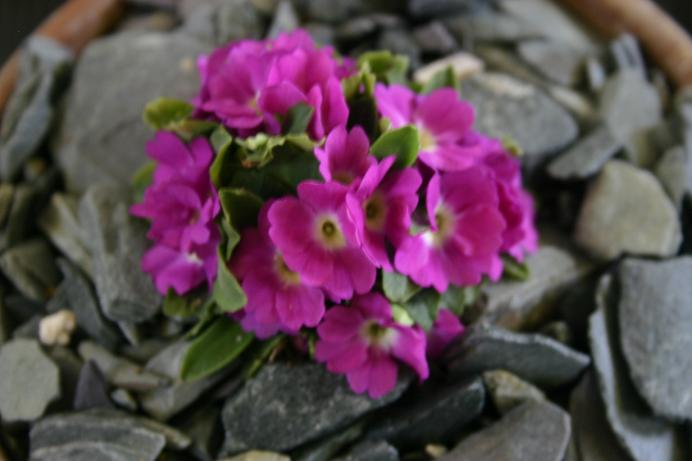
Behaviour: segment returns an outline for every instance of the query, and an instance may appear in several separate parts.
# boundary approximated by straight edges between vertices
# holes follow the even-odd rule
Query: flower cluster
[[[159,291],[184,295],[204,281],[214,286],[217,266],[217,246],[232,247],[236,243],[227,230],[234,224],[240,239],[226,265],[246,297],[242,309],[232,313],[245,330],[264,340],[281,332],[293,336],[314,328],[316,334],[314,357],[334,373],[345,374],[353,390],[379,397],[395,388],[398,364],[408,365],[423,380],[429,376],[428,358],[436,357],[464,330],[454,310],[460,306],[445,305],[438,295],[429,324],[416,323],[406,311],[407,299],[391,297],[384,286],[384,274],[398,274],[418,293],[444,293],[453,287],[474,287],[487,278],[496,282],[502,275],[505,256],[520,262],[537,247],[532,200],[522,187],[519,161],[498,141],[473,130],[474,110],[454,88],[442,87],[420,94],[407,86],[380,79],[368,90],[369,67],[338,58],[330,48],[318,48],[304,31],[296,31],[273,40],[236,42],[200,59],[202,87],[194,103],[193,118],[213,123],[234,140],[227,153],[214,152],[205,135],[195,137],[187,144],[171,131],[159,132],[148,146],[148,155],[158,163],[150,187],[132,213],[151,220],[150,238],[157,243],[143,259],[143,269],[151,274]],[[287,157],[286,151],[246,152],[259,135],[273,137],[276,146],[286,147],[291,140],[284,123],[298,104],[310,108],[303,129],[310,147],[302,158],[313,164],[316,175],[309,176],[303,163],[295,171],[271,166]],[[217,190],[240,187],[260,203],[254,221],[243,226],[229,210],[221,214]],[[370,98],[378,123],[373,133],[351,110],[345,83],[355,81],[359,99]],[[404,147],[381,148],[384,136],[399,143],[398,130],[413,129],[415,158],[407,160],[401,155]],[[293,193],[278,194],[265,191],[268,181],[291,185]],[[213,184],[209,172],[213,161],[229,174]],[[241,154],[262,160],[249,164],[233,158]]]

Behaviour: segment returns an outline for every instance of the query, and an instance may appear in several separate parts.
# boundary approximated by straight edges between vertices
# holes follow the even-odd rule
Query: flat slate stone
[[[37,461],[82,461],[107,460],[111,461],[156,460],[164,447],[174,450],[182,450],[188,447],[191,441],[183,434],[167,426],[139,417],[132,417],[121,411],[93,409],[81,412],[53,415],[40,421],[32,427],[30,434],[30,459]]]
[[[424,386],[420,391],[419,397],[402,402],[390,411],[385,410],[385,415],[374,423],[365,437],[371,440],[385,440],[402,450],[422,449],[428,443],[448,443],[456,439],[461,434],[464,427],[480,415],[483,410],[485,399],[485,393],[482,381],[477,378],[472,380],[445,386]]]
[[[545,395],[542,391],[531,384],[504,370],[492,370],[483,373],[483,382],[492,401],[496,409],[502,414],[506,414],[514,408],[528,401],[546,401]]]
[[[572,421],[573,440],[579,455],[575,457],[575,461],[630,461],[629,456],[619,444],[605,416],[605,409],[601,400],[595,378],[592,371],[588,371],[583,377],[579,384],[572,392],[569,403],[569,409]]]
[[[60,397],[59,369],[41,350],[37,341],[26,339],[16,339],[6,343],[0,347],[0,412],[0,416],[5,423],[23,422],[31,422],[41,417],[49,404]]]
[[[78,218],[78,203],[75,197],[61,193],[54,193],[51,198],[49,203],[38,218],[38,223],[41,229],[56,247],[87,274],[93,274],[91,258],[85,244]]]
[[[80,372],[74,399],[73,408],[78,411],[93,408],[112,408],[113,405],[108,396],[107,389],[107,385],[103,374],[98,367],[93,361],[87,361],[83,366]]]
[[[598,310],[590,317],[589,338],[597,380],[609,424],[621,444],[635,461],[667,460],[680,461],[687,459],[684,435],[673,424],[653,415],[650,409],[639,395],[631,381],[619,344],[616,306],[610,276],[606,275],[601,279],[597,296]]]
[[[168,97],[190,100],[198,90],[199,81],[195,61],[199,54],[210,51],[211,46],[183,33],[156,33],[124,32],[93,41],[85,50],[76,66],[71,87],[53,144],[54,155],[64,174],[67,189],[82,192],[89,186],[106,182],[128,184],[135,171],[147,161],[144,151],[145,142],[154,135],[142,121],[141,115],[147,102],[158,97]]]
[[[692,159],[689,159],[686,149],[682,146],[677,145],[667,149],[657,163],[654,169],[655,174],[668,194],[676,209],[680,210],[685,193],[689,188],[688,178],[692,172]]]
[[[337,458],[333,461],[399,461],[399,455],[396,449],[385,441],[366,441],[358,444],[346,455]]]
[[[687,256],[660,262],[632,259],[624,260],[618,271],[621,290],[621,296],[618,308],[621,343],[633,382],[640,393],[657,414],[676,420],[692,420],[692,334],[692,261],[692,257]]]
[[[7,250],[0,257],[0,268],[4,274],[24,296],[32,300],[42,302],[47,300],[50,294],[57,286],[60,280],[60,274],[56,266],[51,248],[45,240],[40,238],[36,238],[22,243]]]
[[[205,392],[218,383],[228,374],[226,370],[222,370],[209,376],[193,381],[182,381],[179,376],[183,358],[191,343],[181,341],[177,341],[161,351],[146,363],[145,371],[151,374],[169,378],[171,384],[162,386],[141,395],[140,403],[143,409],[155,418],[162,421],[167,420],[193,403]]]
[[[102,314],[95,294],[92,285],[80,269],[65,259],[59,259],[58,264],[64,277],[58,291],[66,304],[55,306],[57,309],[70,308],[75,314],[78,326],[88,334],[94,340],[110,348],[114,348],[121,340],[115,326],[107,319]]]
[[[542,75],[556,83],[566,86],[573,86],[578,83],[580,77],[585,54],[576,50],[570,46],[547,40],[531,40],[519,43],[517,50],[520,56]]]
[[[125,190],[114,186],[105,184],[91,187],[83,196],[79,206],[79,218],[84,230],[86,241],[90,243],[94,281],[102,310],[109,319],[120,322],[139,323],[150,319],[159,312],[161,297],[156,290],[149,276],[140,270],[142,256],[150,244],[146,237],[146,223],[136,219],[129,214],[130,201]]]
[[[555,42],[572,47],[580,51],[590,53],[596,52],[599,48],[598,41],[588,31],[583,22],[578,20],[567,11],[559,5],[549,0],[524,0],[520,1],[510,0],[501,0],[499,3],[502,10],[529,26],[539,35]]]
[[[536,323],[551,317],[551,307],[556,299],[568,288],[588,276],[594,269],[593,264],[574,250],[566,239],[550,229],[539,229],[540,240],[538,251],[526,259],[531,277],[524,281],[504,280],[498,283],[488,284],[482,287],[484,313],[482,318],[490,323],[510,329],[534,328]]]
[[[595,257],[605,260],[615,259],[623,254],[650,256],[670,256],[676,253],[681,242],[682,236],[677,211],[654,175],[621,160],[611,160],[605,166],[599,175],[591,185],[583,201],[576,225],[575,238],[578,243]]]
[[[450,347],[445,358],[450,373],[456,376],[472,376],[489,370],[504,369],[536,385],[547,388],[554,388],[574,381],[590,362],[589,357],[543,335],[516,333],[490,326],[478,325],[473,327],[457,342]]]
[[[18,176],[27,160],[38,151],[50,129],[55,115],[54,106],[67,85],[74,56],[69,49],[47,37],[34,35],[28,38],[21,52],[19,64],[19,74],[15,90],[12,94],[3,117],[2,129],[0,131],[0,173],[4,181],[10,181]]]
[[[625,144],[627,157],[635,164],[645,167],[651,167],[655,161],[656,152],[641,137],[646,135],[645,131],[655,126],[662,120],[662,104],[656,88],[650,83],[636,70],[625,70],[618,72],[608,79],[602,90],[599,105],[599,113],[602,119],[608,126],[615,137]]]
[[[450,452],[437,460],[441,461],[562,461],[570,438],[570,416],[554,404],[547,402],[528,402],[516,408],[503,417],[499,422],[466,438]]]
[[[493,73],[483,73],[462,81],[462,96],[476,107],[476,129],[488,135],[498,138],[509,137],[518,143],[525,153],[521,160],[531,169],[541,163],[545,158],[564,148],[576,139],[578,132],[576,121],[566,110],[536,87],[518,80],[505,74]]]
[[[223,452],[230,454],[253,448],[284,452],[344,428],[361,416],[396,400],[410,383],[410,376],[406,376],[391,393],[380,399],[374,400],[365,395],[354,394],[342,376],[328,372],[323,365],[315,363],[296,364],[276,363],[263,366],[261,371],[240,390],[227,400],[222,412],[222,418],[226,434]]]
[[[600,125],[566,151],[550,162],[547,168],[549,175],[559,180],[580,179],[585,179],[599,172],[604,165],[609,160],[622,148],[623,144],[611,132],[607,125]]]

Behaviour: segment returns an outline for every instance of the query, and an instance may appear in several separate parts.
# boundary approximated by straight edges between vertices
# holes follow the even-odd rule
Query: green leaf
[[[224,256],[226,261],[230,261],[234,250],[237,245],[240,241],[240,235],[237,231],[231,224],[229,220],[225,218],[221,220],[221,225],[223,233],[225,237],[225,241],[220,248],[220,253]]]
[[[198,337],[192,342],[183,359],[181,370],[181,379],[188,381],[197,380],[213,373],[225,367],[238,358],[243,351],[250,345],[254,338],[252,334],[244,332],[238,323],[225,316],[221,316]]]
[[[371,153],[380,159],[390,155],[395,155],[396,159],[395,166],[402,168],[413,165],[417,158],[420,148],[419,133],[415,127],[409,125],[398,129],[386,132],[379,137],[371,147]]]
[[[367,71],[372,72],[378,80],[390,84],[395,83],[406,84],[406,75],[409,63],[409,59],[406,56],[393,54],[389,51],[383,50],[381,51],[373,51],[364,53],[359,57],[358,64],[360,69]]]
[[[392,304],[392,316],[395,321],[400,324],[406,326],[413,326],[415,323],[407,311],[401,306],[397,304]]]
[[[524,154],[523,150],[520,145],[516,140],[511,137],[507,136],[503,136],[501,139],[502,143],[504,149],[511,154],[516,157],[520,157]]]
[[[146,188],[151,184],[156,166],[155,162],[148,162],[138,169],[133,176],[131,182],[135,197],[135,201],[140,202],[144,195]]]
[[[422,289],[410,280],[407,276],[394,272],[383,271],[382,282],[383,291],[386,297],[393,303],[404,303],[408,301]]]
[[[462,315],[465,309],[476,302],[480,293],[480,289],[479,286],[460,287],[450,285],[446,291],[441,295],[440,304],[440,308],[446,308],[452,311],[458,316]]]
[[[186,318],[201,314],[205,302],[206,293],[194,293],[184,296],[177,295],[174,290],[170,289],[163,301],[163,311],[166,316],[177,318]]]
[[[314,112],[314,108],[309,105],[304,103],[300,103],[290,108],[282,126],[282,132],[286,134],[298,134],[305,133]]]
[[[197,120],[188,118],[172,124],[167,128],[172,131],[173,131],[186,141],[190,141],[199,136],[205,136],[214,130],[219,126],[218,123],[202,120]]]
[[[214,283],[212,294],[212,298],[216,304],[220,312],[235,312],[241,309],[246,305],[247,301],[246,295],[236,279],[227,267],[226,260],[222,257],[224,256],[219,250],[218,259],[218,264],[217,277]]]
[[[263,203],[262,199],[250,191],[242,188],[223,188],[218,191],[219,199],[225,217],[234,229],[241,230],[247,227],[252,227],[256,226],[259,213]]]
[[[287,338],[285,335],[279,334],[265,341],[261,342],[252,355],[252,358],[248,360],[247,364],[242,374],[245,379],[249,379],[256,375],[256,374],[276,351],[285,346]]]
[[[231,160],[229,157],[230,147],[233,141],[233,137],[228,132],[224,126],[218,126],[212,133],[210,137],[210,141],[215,152],[215,157],[210,168],[210,175],[212,182],[217,189],[221,188],[227,180],[232,175],[231,164]]]
[[[188,118],[194,112],[194,107],[187,102],[175,99],[165,98],[159,98],[148,103],[145,107],[143,115],[143,119],[149,126],[155,130],[168,130],[174,125]]]
[[[407,302],[401,304],[401,307],[409,314],[413,321],[427,331],[431,329],[434,322],[437,317],[437,313],[440,306],[440,294],[434,290],[423,290],[413,297]]]
[[[514,280],[521,281],[526,281],[530,276],[530,270],[528,265],[524,262],[520,262],[508,255],[503,255],[502,258],[504,266],[503,277],[507,277]]]
[[[459,90],[460,88],[460,84],[451,65],[437,72],[432,76],[430,80],[426,82],[421,91],[423,93],[428,93],[437,89],[449,87]]]

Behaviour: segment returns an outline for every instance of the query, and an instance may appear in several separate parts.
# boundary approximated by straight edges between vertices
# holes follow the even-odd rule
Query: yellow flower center
[[[375,321],[370,320],[364,323],[361,329],[361,334],[368,345],[383,349],[387,349],[392,346],[396,338],[396,332],[395,330],[381,325]]]
[[[423,126],[418,126],[419,136],[420,150],[429,152],[435,150],[436,146],[437,146],[435,138],[432,133]]]
[[[296,285],[300,284],[300,277],[298,273],[292,271],[286,264],[284,259],[281,255],[277,253],[274,259],[274,268],[280,280],[286,285]]]
[[[381,194],[376,193],[364,202],[364,209],[366,221],[366,227],[371,230],[376,231],[381,231],[384,227],[386,215],[386,209],[385,202]]]
[[[423,234],[423,238],[429,246],[441,247],[454,232],[456,221],[455,216],[449,208],[442,203],[437,206],[435,213],[435,224],[436,230],[428,230]]]
[[[333,250],[342,248],[346,246],[346,240],[338,224],[338,219],[332,215],[324,215],[316,220],[316,227],[315,231],[318,242],[319,240],[325,248]]]

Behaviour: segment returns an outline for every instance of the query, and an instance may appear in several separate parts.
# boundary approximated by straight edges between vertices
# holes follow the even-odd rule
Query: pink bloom
[[[506,222],[506,228],[503,234],[503,242],[501,250],[508,253],[519,261],[523,261],[528,253],[536,252],[538,245],[538,237],[534,222],[534,209],[532,197],[522,188],[520,161],[507,152],[499,141],[493,139],[485,138],[487,154],[483,162],[495,173],[499,202],[499,208]]]
[[[354,127],[349,133],[344,126],[339,126],[332,130],[326,140],[324,148],[315,147],[315,155],[320,163],[319,169],[325,181],[336,181],[346,185],[350,184],[356,179],[362,177],[375,161],[374,157],[369,155],[369,141],[363,129],[359,126]]]
[[[360,249],[356,240],[354,228],[346,213],[345,198],[348,189],[341,184],[332,182],[324,184],[306,180],[298,186],[298,198],[288,197],[277,200],[269,209],[270,235],[271,239],[283,256],[288,268],[299,274],[304,284],[325,288],[331,297],[337,300],[350,298],[354,292],[361,294],[370,291],[375,281],[376,269]]]
[[[429,228],[417,235],[408,237],[398,249],[395,258],[395,265],[398,271],[408,276],[420,286],[432,286],[440,292],[444,292],[450,283],[461,286],[478,284],[483,274],[489,274],[502,243],[502,236],[505,229],[505,222],[498,208],[498,195],[491,171],[481,166],[476,166],[463,171],[435,174],[428,184],[426,202]]]
[[[159,132],[147,145],[148,156],[157,161],[152,183],[145,192],[142,202],[133,206],[130,211],[134,216],[149,219],[151,226],[147,236],[157,244],[144,255],[142,262],[143,270],[151,274],[159,291],[164,294],[172,287],[179,294],[183,294],[206,280],[211,284],[216,276],[216,248],[221,237],[214,221],[220,210],[218,198],[209,176],[209,169],[214,153],[205,138],[197,138],[187,145],[173,133]]]
[[[144,254],[141,264],[143,271],[150,274],[158,291],[162,294],[166,294],[170,288],[182,296],[205,281],[211,286],[216,277],[217,269],[217,248],[220,237],[217,227],[211,227],[209,242],[203,245],[192,244],[183,249],[160,244],[156,244]]]
[[[356,236],[365,253],[374,264],[388,271],[392,269],[387,252],[386,240],[398,247],[408,234],[411,222],[410,217],[418,202],[417,192],[422,182],[419,172],[412,168],[390,171],[395,158],[391,156],[384,159],[378,164],[371,166],[356,189],[347,195],[347,204],[349,215],[355,226]]]
[[[300,276],[287,267],[282,256],[273,245],[269,237],[269,223],[267,214],[272,202],[269,202],[261,209],[258,228],[247,229],[243,232],[240,244],[233,257],[230,265],[233,272],[239,279],[246,294],[248,301],[244,309],[247,314],[242,323],[246,329],[256,331],[260,337],[265,332],[279,329],[288,333],[295,333],[303,326],[315,327],[324,315],[324,293],[318,288],[302,285]]]
[[[195,103],[199,110],[199,115],[210,115],[222,122],[242,136],[247,136],[261,131],[273,134],[280,133],[280,117],[284,115],[295,105],[301,103],[309,104],[315,111],[309,125],[309,133],[315,139],[320,139],[336,126],[347,123],[348,111],[339,80],[348,74],[350,67],[343,66],[335,59],[331,48],[317,48],[308,34],[302,30],[297,30],[272,40],[261,41],[243,40],[218,49],[198,61],[202,82],[200,94]]]
[[[427,337],[427,355],[432,358],[438,357],[444,352],[448,345],[464,332],[464,327],[457,316],[453,312],[448,309],[442,309],[438,312],[438,316],[432,328]]]
[[[434,169],[444,171],[456,171],[468,168],[476,163],[484,154],[471,130],[474,119],[474,110],[470,104],[461,100],[457,92],[450,88],[442,88],[425,95],[418,95],[404,86],[378,84],[375,89],[375,98],[379,112],[390,121],[393,128],[398,128],[407,125],[414,125],[419,129],[420,147],[419,159]]]
[[[327,311],[324,321],[318,328],[319,339],[316,344],[316,360],[326,363],[329,371],[346,375],[351,388],[358,393],[368,392],[372,398],[378,398],[388,393],[395,387],[397,380],[397,359],[412,367],[423,381],[429,374],[428,364],[425,356],[426,342],[425,334],[420,327],[409,327],[396,323],[392,318],[391,307],[386,299],[380,293],[371,293],[354,297],[350,306],[337,306]]]

